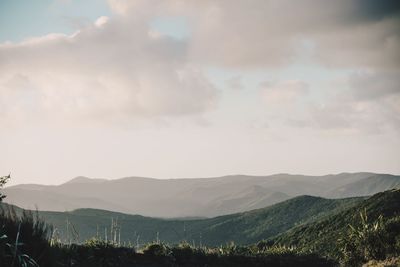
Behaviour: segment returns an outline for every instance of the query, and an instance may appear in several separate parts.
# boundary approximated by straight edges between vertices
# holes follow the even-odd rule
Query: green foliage
[[[106,229],[109,240],[111,238],[110,229],[110,218],[118,218],[118,222],[121,227],[121,242],[129,242],[136,243],[138,236],[140,245],[153,242],[158,233],[162,242],[176,244],[186,240],[199,244],[216,247],[231,241],[243,245],[255,243],[263,239],[271,238],[294,227],[316,221],[358,204],[365,198],[336,199],[334,200],[308,196],[301,196],[272,206],[252,211],[216,217],[217,218],[181,220],[152,218],[94,209],[81,209],[70,212],[39,212],[42,217],[57,228],[61,240],[67,243],[70,235],[66,230],[66,219],[74,226],[83,241],[99,234],[104,239],[106,238],[104,233]]]
[[[10,174],[7,176],[3,176],[1,177],[0,175],[0,189],[7,183],[10,178]],[[0,193],[0,203],[6,196]]]
[[[152,244],[148,244],[142,251],[144,255],[155,256],[155,257],[164,256],[168,256],[172,253],[171,252],[170,248],[166,245],[162,243],[150,243]]]
[[[49,229],[48,226],[36,218],[34,218],[32,213],[28,212],[24,212],[21,216],[17,216],[13,210],[3,211],[0,212],[1,237],[0,240],[0,262],[7,266],[20,267],[26,267],[31,266],[35,267],[42,263],[44,264],[48,262],[46,257],[43,257],[50,247],[47,238]]]
[[[17,217],[15,210],[11,209],[5,210],[3,208],[0,212],[0,263],[14,267],[37,267],[39,266],[31,255],[37,255],[38,251],[48,246],[46,238],[48,229],[46,225],[38,219],[34,220],[31,212],[23,212],[21,217]],[[0,189],[7,183],[10,178],[10,175],[6,176],[0,177]],[[0,202],[6,197],[0,193],[0,194]]]
[[[9,211],[8,215],[2,214],[1,219],[7,226],[4,231],[8,234],[16,231],[18,236],[16,240],[17,250],[12,246],[9,254],[2,253],[6,250],[1,250],[0,261],[2,267],[29,267],[38,266],[51,267],[72,266],[97,267],[160,266],[181,266],[185,267],[200,266],[267,266],[334,266],[336,262],[322,258],[317,255],[308,253],[297,253],[294,248],[277,247],[267,248],[262,253],[257,249],[257,245],[242,246],[232,243],[215,248],[195,247],[186,242],[182,242],[174,247],[161,243],[153,243],[146,245],[141,253],[135,252],[134,248],[124,247],[119,247],[115,244],[96,238],[91,239],[80,245],[67,245],[55,242],[51,245],[50,231],[45,229],[45,225],[36,221],[32,214],[25,214],[20,217]],[[0,236],[0,249],[6,248],[11,241],[6,234]]]
[[[83,245],[89,248],[100,248],[115,247],[115,245],[110,242],[107,242],[104,240],[93,237],[93,238],[86,240]]]
[[[400,190],[396,189],[376,194],[357,205],[330,216],[318,221],[299,226],[281,234],[275,238],[268,240],[272,243],[299,247],[306,251],[314,251],[322,255],[328,256],[332,258],[339,259],[342,255],[342,251],[335,241],[345,233],[348,233],[349,225],[357,226],[360,222],[360,212],[366,211],[369,217],[368,220],[375,221],[382,215],[388,222],[400,213]],[[388,232],[395,236],[395,226]],[[368,238],[378,238],[371,234]],[[351,245],[349,244],[347,249],[351,250]],[[379,251],[373,252],[370,253],[379,253]],[[376,242],[380,242],[378,239]],[[390,242],[386,240],[385,242]],[[396,242],[392,240],[391,242]]]
[[[347,266],[359,266],[363,263],[373,260],[383,260],[388,257],[400,255],[400,250],[397,242],[400,240],[400,217],[396,217],[385,223],[383,216],[379,216],[374,222],[370,222],[365,209],[364,211],[360,213],[360,223],[357,225],[349,225],[349,228],[346,234],[338,240],[338,244],[341,250],[342,255],[341,258],[342,263]]]
[[[29,255],[25,254],[22,252],[22,248],[24,244],[19,241],[21,223],[19,223],[17,235],[15,241],[15,243],[5,243],[6,248],[9,250],[5,250],[4,253],[5,258],[8,258],[11,262],[11,266],[19,266],[26,267],[30,266],[34,267],[38,267],[38,265],[35,260],[30,257]],[[4,234],[4,241],[7,237],[6,234],[5,236]]]
[[[94,210],[78,211],[78,218],[85,218],[84,223],[97,226],[97,232],[91,234],[97,238],[90,238],[82,244],[62,243],[58,230],[54,230],[39,219],[39,214],[11,208],[3,210],[0,214],[0,258],[1,267],[39,266],[46,267],[77,266],[93,267],[164,266],[289,266],[336,266],[339,259],[344,265],[357,266],[371,260],[379,260],[391,257],[398,257],[400,253],[400,190],[391,190],[366,199],[329,200],[307,196],[296,198],[265,209],[208,219],[188,221],[153,219],[137,216],[122,215],[117,221],[124,224],[122,228],[118,225],[118,231],[104,231],[105,239],[99,238],[103,224],[97,224],[99,216],[108,216],[103,226],[110,226],[109,221],[116,213]],[[122,231],[128,216],[138,222],[149,235],[157,236],[157,242],[146,244],[141,252],[135,251],[131,245],[122,247],[119,238],[131,233]],[[175,247],[159,241],[158,229],[162,238],[170,228],[180,242]],[[204,244],[229,240],[239,240],[239,242],[230,242],[217,246],[204,246]],[[68,213],[72,225],[78,225],[74,219],[75,213]],[[260,236],[267,238],[254,244],[249,244],[251,240],[261,240]],[[185,237],[192,237],[193,245],[188,244]],[[283,231],[284,233],[275,238],[268,238]],[[178,228],[183,229],[183,233],[179,233]],[[3,202],[3,208],[9,207]],[[81,231],[78,226],[74,231]],[[202,245],[196,247],[195,243]]]

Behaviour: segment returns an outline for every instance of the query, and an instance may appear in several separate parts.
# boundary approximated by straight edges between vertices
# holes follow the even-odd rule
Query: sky
[[[111,179],[130,176],[165,178],[212,177],[233,174],[265,175],[283,173],[316,175],[363,171],[400,174],[400,2],[396,0],[342,0],[332,1],[310,0],[221,0],[217,1],[173,0],[0,0],[0,174],[12,174],[11,184],[30,183],[59,184],[78,176]]]

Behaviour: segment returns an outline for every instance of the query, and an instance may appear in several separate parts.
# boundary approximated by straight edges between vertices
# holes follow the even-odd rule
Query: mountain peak
[[[86,183],[84,184],[91,183],[102,183],[108,181],[105,179],[100,179],[90,178],[83,176],[78,176],[65,183],[66,184],[71,184]]]

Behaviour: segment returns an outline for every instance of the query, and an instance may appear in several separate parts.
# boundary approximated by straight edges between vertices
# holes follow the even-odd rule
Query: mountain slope
[[[360,220],[360,212],[366,211],[368,218],[372,221],[378,218],[379,215],[383,215],[387,219],[400,215],[400,189],[393,189],[382,193],[378,193],[355,206],[316,222],[296,227],[276,237],[271,239],[275,243],[298,246],[307,249],[313,249],[323,254],[336,255],[338,254],[338,247],[335,242],[341,236],[347,231],[349,224],[356,225]]]
[[[327,195],[334,198],[339,198],[350,197],[355,195],[362,196],[367,196],[375,194],[384,191],[395,188],[400,188],[400,180],[398,176],[388,175],[373,175],[362,180],[356,181],[337,188]]]
[[[400,183],[400,176],[369,173],[343,173],[335,175],[313,176],[281,174],[266,176],[257,176],[235,175],[212,178],[172,179],[157,179],[138,177],[129,177],[115,180],[95,179],[84,177],[78,177],[66,183],[56,186],[34,185],[19,185],[5,188],[4,192],[7,196],[6,202],[28,209],[35,209],[55,211],[68,211],[80,208],[91,208],[111,210],[131,214],[138,214],[154,217],[209,217],[246,211],[271,205],[289,198],[302,195],[309,195],[338,198],[344,196],[349,197],[372,194],[392,188]]]
[[[246,212],[216,217],[209,219],[160,219],[101,210],[89,209],[80,209],[70,212],[39,212],[40,216],[47,222],[52,224],[63,241],[73,238],[72,228],[80,235],[75,241],[82,241],[97,235],[103,238],[110,238],[110,231],[111,219],[117,220],[121,230],[121,241],[136,243],[138,237],[141,244],[156,240],[157,235],[162,242],[177,243],[183,240],[209,245],[216,246],[232,241],[239,244],[247,244],[256,242],[262,239],[270,238],[295,226],[319,219],[360,203],[363,198],[353,198],[336,200],[307,196],[300,196],[274,205],[269,207]],[[67,235],[67,220],[69,230]]]
[[[154,241],[158,237],[162,242],[175,243],[185,240],[191,243],[217,246],[232,241],[238,244],[245,244],[254,243],[264,239],[276,244],[297,246],[307,250],[316,250],[320,253],[327,255],[334,256],[338,254],[336,240],[347,231],[349,224],[355,224],[359,222],[359,213],[365,210],[372,221],[382,214],[386,219],[400,215],[400,190],[394,189],[365,198],[327,199],[309,196],[300,196],[265,208],[207,219],[161,219],[94,209],[81,209],[70,212],[39,212],[40,216],[48,222],[53,224],[57,233],[65,243],[68,239],[77,242],[96,236],[100,238],[110,238],[110,227],[112,218],[118,221],[118,225],[121,229],[121,241],[142,244]],[[74,238],[73,229],[80,235]],[[69,233],[66,232],[68,220]]]
[[[194,224],[193,230],[187,239],[195,239],[197,234],[201,233],[205,243],[211,245],[217,245],[232,241],[239,244],[247,244],[254,243],[267,238],[272,237],[293,227],[299,225],[314,221],[352,206],[362,201],[362,198],[353,198],[333,200],[310,196],[300,196],[268,207],[241,213],[217,217],[212,219],[204,220],[200,225]]]
[[[206,213],[207,210],[210,216],[215,216],[227,214],[231,214],[237,212],[242,212],[251,210],[258,209],[278,203],[291,198],[290,196],[284,193],[272,191],[268,189],[258,185],[254,185],[240,192],[233,194],[225,195],[213,200],[204,210],[202,213]]]

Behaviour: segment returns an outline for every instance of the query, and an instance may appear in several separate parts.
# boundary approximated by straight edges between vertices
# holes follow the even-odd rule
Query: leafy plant
[[[4,176],[0,177],[0,188],[1,188],[7,183],[10,178],[10,173],[8,176]],[[0,203],[6,196],[0,193]]]
[[[166,245],[162,243],[150,243],[152,244],[148,244],[143,250],[143,254],[147,255],[156,256],[169,256],[171,252],[169,247]]]
[[[48,263],[48,258],[44,257],[49,248],[48,235],[50,227],[38,218],[38,212],[34,218],[33,213],[29,211],[17,212],[13,207],[2,204],[0,211],[0,226],[2,230],[2,234],[0,234],[0,260],[1,266],[20,267],[29,267],[27,266],[37,267],[40,259],[43,264]],[[0,188],[10,179],[10,175],[0,178]],[[4,199],[4,195],[1,195],[0,200]]]
[[[369,221],[366,210],[365,210],[360,213],[360,223],[357,225],[350,225],[346,234],[338,240],[338,244],[341,250],[342,256],[342,263],[347,266],[360,266],[361,264],[371,260],[382,260],[386,258],[391,254],[395,254],[399,252],[396,246],[399,237],[400,229],[396,232],[392,229],[400,226],[400,224],[396,224],[392,219],[389,223],[385,221],[381,214],[375,221]]]

